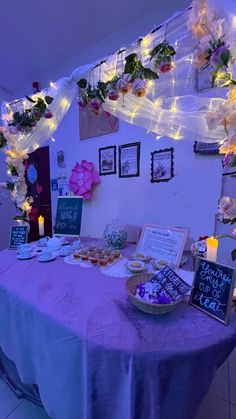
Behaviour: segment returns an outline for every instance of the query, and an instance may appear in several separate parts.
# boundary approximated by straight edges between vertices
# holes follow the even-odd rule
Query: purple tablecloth
[[[16,252],[6,250],[0,253],[0,346],[8,357],[15,362],[23,383],[37,383],[44,406],[51,418],[60,419],[188,419],[194,418],[199,404],[207,391],[216,370],[224,361],[236,344],[236,316],[232,313],[230,325],[226,326],[185,303],[168,315],[157,317],[144,314],[132,306],[125,293],[125,280],[121,278],[113,278],[102,274],[97,267],[88,269],[65,264],[61,257],[50,263],[39,263],[36,258],[29,261],[17,261]],[[123,253],[128,254],[135,249],[130,245]]]

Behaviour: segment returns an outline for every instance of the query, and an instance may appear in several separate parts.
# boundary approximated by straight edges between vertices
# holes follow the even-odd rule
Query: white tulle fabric
[[[225,131],[223,125],[210,130],[207,125],[205,116],[208,111],[224,104],[225,90],[218,88],[212,89],[200,94],[196,89],[196,70],[192,62],[196,43],[191,31],[191,9],[177,13],[160,27],[155,33],[147,35],[138,47],[136,42],[126,48],[125,52],[121,54],[116,53],[106,58],[106,62],[92,70],[97,63],[81,66],[74,71],[71,76],[57,80],[55,88],[48,88],[47,94],[53,96],[55,101],[49,106],[54,115],[52,120],[42,119],[29,135],[16,134],[17,150],[29,152],[38,147],[54,133],[68,109],[77,92],[76,82],[83,76],[88,78],[93,84],[99,80],[106,81],[117,73],[122,74],[125,56],[134,52],[138,54],[145,66],[152,66],[148,52],[156,45],[164,39],[165,33],[167,41],[175,47],[177,53],[175,57],[175,67],[171,72],[160,75],[160,79],[155,81],[153,86],[149,86],[147,96],[143,98],[138,98],[130,92],[115,102],[107,99],[103,108],[123,120],[143,127],[160,135],[164,135],[176,139],[191,139],[190,132],[198,135],[198,140],[206,142],[221,141],[225,136]],[[232,0],[208,0],[209,5],[214,13],[223,20],[223,28],[227,28],[224,39],[230,46],[232,53],[236,57],[236,2]],[[198,0],[193,3],[195,14],[199,6],[206,0]],[[230,70],[236,78],[236,66],[232,65]],[[2,115],[6,114],[9,110],[3,104]]]

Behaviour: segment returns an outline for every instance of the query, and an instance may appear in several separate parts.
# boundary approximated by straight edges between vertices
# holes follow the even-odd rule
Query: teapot
[[[60,249],[62,246],[64,239],[59,237],[57,237],[54,235],[53,237],[48,239],[47,244],[47,248],[52,251],[56,251],[60,250]]]

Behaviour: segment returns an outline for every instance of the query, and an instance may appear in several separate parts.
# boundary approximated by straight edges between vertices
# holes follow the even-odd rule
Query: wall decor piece
[[[116,146],[107,146],[109,147],[101,148],[99,150],[99,175],[102,176],[107,175],[116,174]]]
[[[92,192],[93,186],[100,183],[99,173],[94,169],[94,164],[86,160],[82,160],[79,164],[78,161],[72,170],[72,173],[69,180],[69,185],[71,192],[75,195],[79,196],[83,196],[84,199],[88,200],[92,198]]]
[[[65,151],[61,150],[57,152],[57,167],[60,168],[65,168],[66,166],[66,160]]]
[[[189,303],[225,324],[229,324],[229,316],[232,302],[234,285],[236,276],[236,271],[231,268],[205,259],[199,258],[197,262],[194,279],[194,283]]]
[[[164,261],[170,265],[174,265],[175,267],[179,267],[187,238],[188,236],[188,229],[184,228],[170,227],[164,227],[156,225],[145,225],[142,232],[137,248],[136,252],[149,256],[159,261]]]
[[[80,140],[84,140],[96,137],[112,134],[118,132],[119,128],[119,119],[103,109],[100,114],[96,115],[91,114],[90,110],[87,108],[83,108],[79,107],[79,124]]]
[[[215,155],[219,154],[220,145],[219,142],[207,143],[195,141],[194,144],[194,152],[197,153],[201,154],[205,154],[209,155],[210,154]]]
[[[168,148],[170,149],[165,149],[152,152],[151,155],[151,181],[152,183],[169,181],[174,175],[174,149],[172,148]]]
[[[51,179],[51,190],[54,191],[58,191],[58,179]]]
[[[73,196],[58,196],[57,207],[55,226],[55,234],[61,236],[70,236],[75,237],[80,235],[81,224],[83,204],[83,197]]]
[[[136,177],[140,175],[140,149],[141,143],[139,142],[135,142],[137,143],[132,143],[119,146],[119,177],[122,178],[132,177]]]
[[[27,243],[28,231],[28,226],[22,226],[18,225],[20,226],[13,226],[11,227],[10,236],[9,249],[17,249],[19,245]]]

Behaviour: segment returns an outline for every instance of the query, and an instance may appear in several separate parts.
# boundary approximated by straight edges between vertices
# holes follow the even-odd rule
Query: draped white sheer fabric
[[[27,135],[20,133],[14,135],[17,150],[27,152],[34,150],[50,137],[57,128],[67,111],[77,92],[76,82],[83,76],[95,83],[99,80],[106,81],[112,78],[117,73],[122,74],[125,56],[133,52],[137,53],[146,67],[152,65],[148,52],[166,37],[167,41],[176,48],[175,67],[170,73],[161,74],[159,79],[149,86],[147,97],[139,98],[129,93],[115,102],[107,99],[104,105],[104,109],[126,121],[143,127],[160,135],[168,136],[175,139],[190,138],[187,134],[191,132],[200,135],[199,139],[205,142],[220,141],[225,137],[225,131],[223,125],[209,131],[205,116],[208,111],[224,104],[224,89],[217,88],[208,90],[202,94],[196,91],[196,70],[192,62],[196,43],[189,26],[189,18],[191,11],[190,9],[181,13],[177,13],[152,34],[147,35],[139,45],[135,42],[126,48],[125,52],[119,55],[115,54],[106,58],[106,62],[98,66],[94,63],[80,67],[74,71],[70,77],[60,79],[56,83],[56,87],[47,89],[46,93],[54,97],[54,102],[49,106],[54,116],[49,120],[43,118],[37,125],[33,131]],[[236,0],[208,0],[208,4],[216,14],[222,18],[226,43],[230,44],[231,50],[236,58],[236,16]],[[2,107],[3,119],[10,112],[5,103]],[[194,1],[194,13],[198,13],[196,8],[206,0]],[[231,71],[236,78],[236,66],[232,65]],[[96,69],[91,70],[95,65]]]

